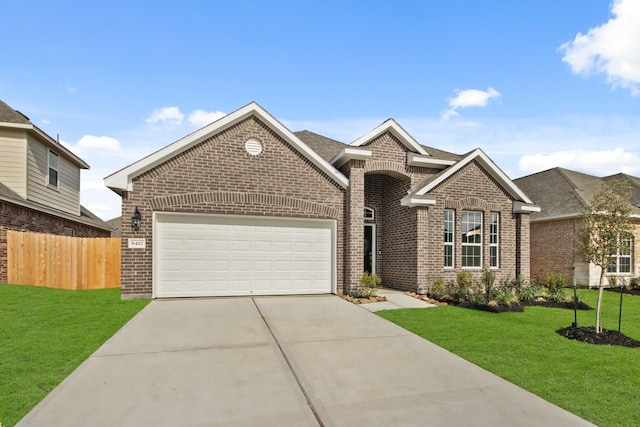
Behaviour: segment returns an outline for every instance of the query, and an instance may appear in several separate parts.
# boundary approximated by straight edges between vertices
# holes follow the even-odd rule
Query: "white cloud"
[[[490,99],[501,96],[499,92],[490,86],[486,91],[474,89],[461,90],[457,89],[455,90],[456,96],[448,100],[449,107],[450,108],[442,112],[441,117],[446,120],[451,117],[455,117],[459,116],[457,111],[459,108],[478,107],[486,107],[486,106]]]
[[[66,91],[70,93],[74,93],[77,92],[77,88],[73,87],[71,87],[67,85],[66,87]]]
[[[151,114],[145,121],[150,124],[155,125],[160,125],[165,126],[171,128],[179,127],[181,125],[184,118],[184,114],[180,110],[178,107],[162,107],[164,108],[155,109]]]
[[[607,81],[615,87],[621,87],[629,89],[634,96],[640,94],[640,2],[636,0],[616,0],[612,3],[611,10],[614,17],[602,25],[591,29],[586,34],[578,33],[573,41],[567,42],[561,45],[558,50],[564,53],[562,60],[568,63],[575,74],[588,75],[595,73],[604,73],[607,77]]]
[[[621,147],[607,150],[568,150],[558,151],[542,154],[524,155],[519,162],[520,169],[528,173],[549,169],[555,167],[562,167],[573,170],[583,171],[598,176],[605,176],[621,172],[633,175],[638,175],[640,171],[640,154],[627,151]]]
[[[120,150],[120,142],[113,138],[105,136],[101,136],[85,135],[80,139],[76,145],[76,147],[82,150],[86,150],[107,151],[112,152]]]
[[[189,114],[188,121],[192,124],[202,127],[211,123],[225,116],[227,114],[219,111],[214,111],[208,112],[204,110],[199,109]]]
[[[84,159],[105,159],[122,156],[123,154],[120,142],[116,139],[110,137],[104,136],[84,135],[75,145],[61,140],[60,143],[80,157]]]
[[[118,204],[110,204],[94,203],[87,206],[86,207],[93,213],[99,217],[104,220],[108,220],[116,217],[121,216],[121,206]]]

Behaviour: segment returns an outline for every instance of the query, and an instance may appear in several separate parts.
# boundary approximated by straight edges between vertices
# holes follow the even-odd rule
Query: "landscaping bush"
[[[375,274],[371,274],[367,272],[364,272],[359,281],[359,284],[357,288],[358,296],[365,298],[375,296],[377,291],[378,286],[382,281],[380,277],[374,273]]]
[[[567,279],[562,273],[556,272],[550,272],[547,274],[547,278],[545,286],[549,299],[556,302],[560,302],[565,301],[564,287],[566,287],[567,283]]]
[[[528,284],[519,287],[519,291],[517,293],[519,300],[526,302],[530,302],[535,300],[539,296],[540,296],[543,290],[543,286],[536,281],[537,280],[532,279]],[[524,282],[522,279],[520,282]]]
[[[494,287],[495,279],[495,273],[490,270],[485,268],[483,271],[482,278],[484,284],[485,298],[486,302],[489,302],[495,299],[496,295],[496,291]]]
[[[442,277],[436,277],[431,280],[432,281],[429,294],[431,298],[438,300],[443,298],[447,293],[447,288],[445,283]]]
[[[520,300],[519,298],[515,293],[511,292],[500,292],[496,297],[497,304],[509,306],[515,305],[519,305]]]
[[[454,298],[460,303],[469,303],[476,302],[478,298],[479,288],[477,283],[473,277],[470,272],[462,271],[458,273],[456,282],[454,286]]]
[[[632,289],[636,289],[640,288],[640,277],[634,277],[630,279],[629,283],[629,287]]]

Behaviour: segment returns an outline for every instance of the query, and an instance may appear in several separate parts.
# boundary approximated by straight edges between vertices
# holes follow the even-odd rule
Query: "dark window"
[[[454,267],[454,244],[455,222],[455,211],[451,210],[445,210],[444,213],[444,267]]]
[[[58,187],[59,159],[58,155],[52,151],[49,151],[48,156],[48,185],[55,187]]]

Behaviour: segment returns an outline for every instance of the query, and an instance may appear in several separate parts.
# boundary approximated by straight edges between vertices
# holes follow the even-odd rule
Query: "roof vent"
[[[258,139],[251,138],[245,142],[245,150],[250,154],[254,156],[256,156],[262,153],[263,149],[263,145],[262,145],[261,141],[257,140]]]

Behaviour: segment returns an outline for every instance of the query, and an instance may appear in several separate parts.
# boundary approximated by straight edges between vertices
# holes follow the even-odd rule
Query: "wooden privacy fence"
[[[8,283],[30,285],[72,290],[115,288],[120,287],[121,267],[121,238],[83,238],[7,230]]]

